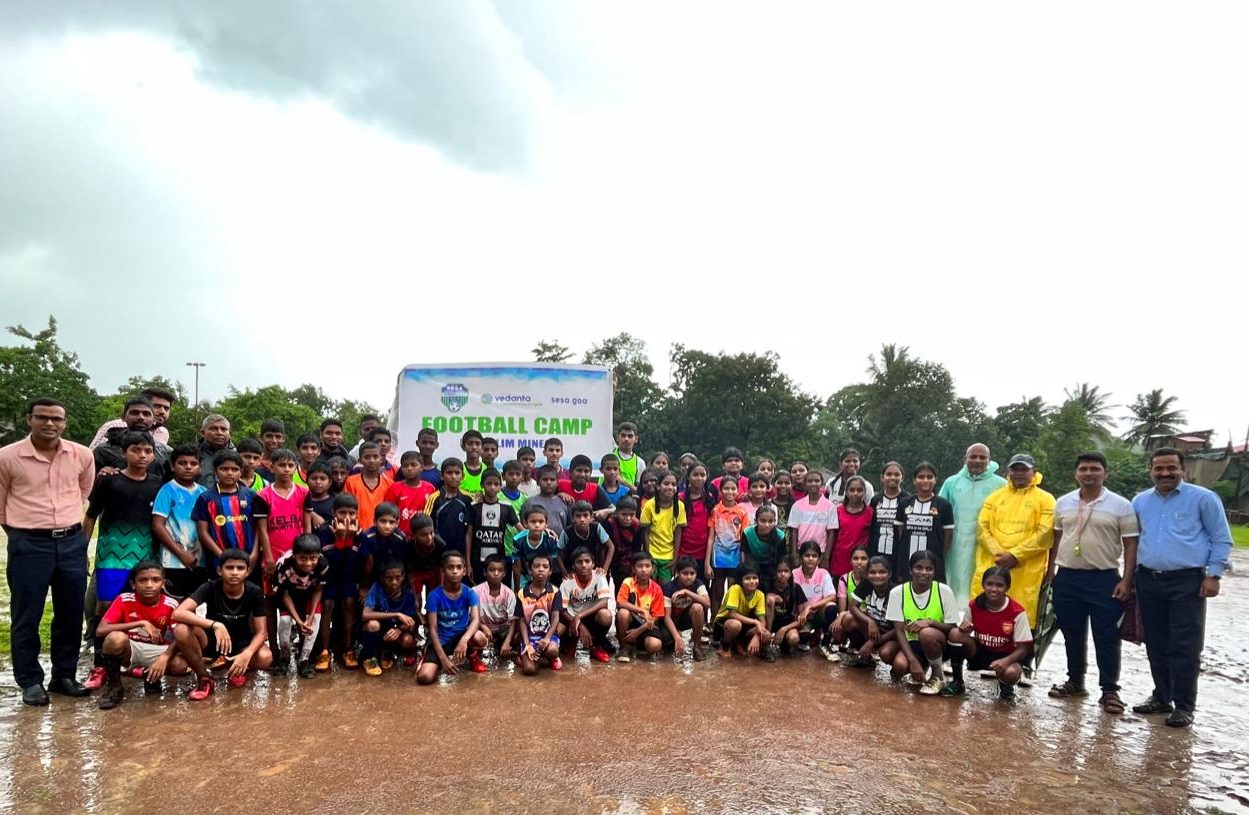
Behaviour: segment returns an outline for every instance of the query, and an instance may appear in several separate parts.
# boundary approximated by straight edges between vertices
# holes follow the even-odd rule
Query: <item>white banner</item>
[[[498,465],[515,458],[518,447],[534,447],[539,465],[544,462],[542,450],[546,438],[557,437],[564,443],[563,466],[576,454],[589,454],[597,469],[598,458],[614,449],[612,374],[607,367],[545,363],[505,363],[457,365],[409,365],[400,373],[388,426],[394,434],[394,446],[400,451],[416,449],[417,432],[424,427],[431,427],[440,435],[436,458],[461,457],[460,437],[471,428],[500,441]]]

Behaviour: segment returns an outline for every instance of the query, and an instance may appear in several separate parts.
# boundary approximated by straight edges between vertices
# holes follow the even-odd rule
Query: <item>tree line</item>
[[[852,445],[861,452],[869,479],[890,459],[908,468],[926,460],[946,474],[958,471],[965,448],[977,441],[988,444],[998,460],[1018,451],[1034,454],[1051,492],[1074,490],[1073,463],[1078,451],[1101,449],[1112,463],[1108,487],[1127,496],[1149,485],[1143,448],[1153,438],[1179,431],[1185,415],[1161,389],[1140,394],[1124,408],[1127,431],[1115,434],[1113,396],[1090,383],[1077,383],[1054,404],[1037,395],[990,410],[980,400],[957,393],[952,374],[943,364],[919,358],[908,347],[888,344],[868,357],[864,378],[823,398],[803,391],[782,369],[776,353],[709,353],[677,343],[670,348],[671,383],[659,386],[643,340],[623,332],[590,345],[579,362],[611,367],[616,383],[614,416],[639,424],[644,454],[665,450],[672,458],[689,451],[715,466],[725,446],[743,448],[750,462],[766,455],[784,465],[799,459],[824,468],[835,467],[841,450]],[[150,385],[165,388],[180,397],[167,423],[174,441],[196,439],[200,420],[209,413],[221,413],[231,420],[236,437],[257,434],[264,418],[281,418],[290,437],[315,429],[322,417],[334,416],[343,421],[348,445],[355,443],[360,415],[379,412],[366,402],[328,397],[318,386],[231,388],[221,400],[189,404],[183,384],[165,377],[132,377],[112,394],[97,393],[76,354],[59,346],[55,318],[46,327],[36,332],[19,325],[7,328],[16,343],[0,347],[0,443],[9,443],[25,434],[24,413],[28,399],[50,393],[66,403],[69,413],[68,438],[87,442],[101,422],[118,417],[125,398]],[[573,351],[557,342],[544,341],[532,350],[536,361],[576,362]]]

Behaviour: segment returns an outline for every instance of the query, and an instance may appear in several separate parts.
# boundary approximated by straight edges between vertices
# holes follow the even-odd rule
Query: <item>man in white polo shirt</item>
[[[1065,642],[1068,670],[1068,681],[1053,686],[1048,694],[1054,698],[1086,697],[1085,684],[1087,636],[1091,622],[1101,693],[1099,704],[1107,713],[1120,714],[1126,708],[1118,692],[1121,661],[1119,627],[1124,604],[1132,594],[1139,534],[1138,518],[1129,500],[1104,488],[1108,459],[1098,451],[1077,455],[1075,476],[1080,488],[1057,499],[1055,514],[1055,545],[1050,552],[1049,574],[1052,580],[1054,611]],[[1120,574],[1120,560],[1125,568]]]

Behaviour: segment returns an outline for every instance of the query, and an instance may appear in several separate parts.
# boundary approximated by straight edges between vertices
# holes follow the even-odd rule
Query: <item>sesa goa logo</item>
[[[454,383],[445,385],[441,389],[441,401],[448,410],[453,413],[457,413],[468,403],[469,397],[469,391],[463,384]]]

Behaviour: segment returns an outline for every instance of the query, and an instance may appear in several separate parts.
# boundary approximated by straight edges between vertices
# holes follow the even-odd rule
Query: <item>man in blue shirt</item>
[[[1203,647],[1206,599],[1218,595],[1221,577],[1233,543],[1220,499],[1210,490],[1184,482],[1184,456],[1174,448],[1160,448],[1151,454],[1151,477],[1156,487],[1136,495],[1133,501],[1141,529],[1135,587],[1145,635],[1147,652],[1155,688],[1149,700],[1132,708],[1139,714],[1168,713],[1167,726],[1190,727],[1195,707],[1201,651]]]

